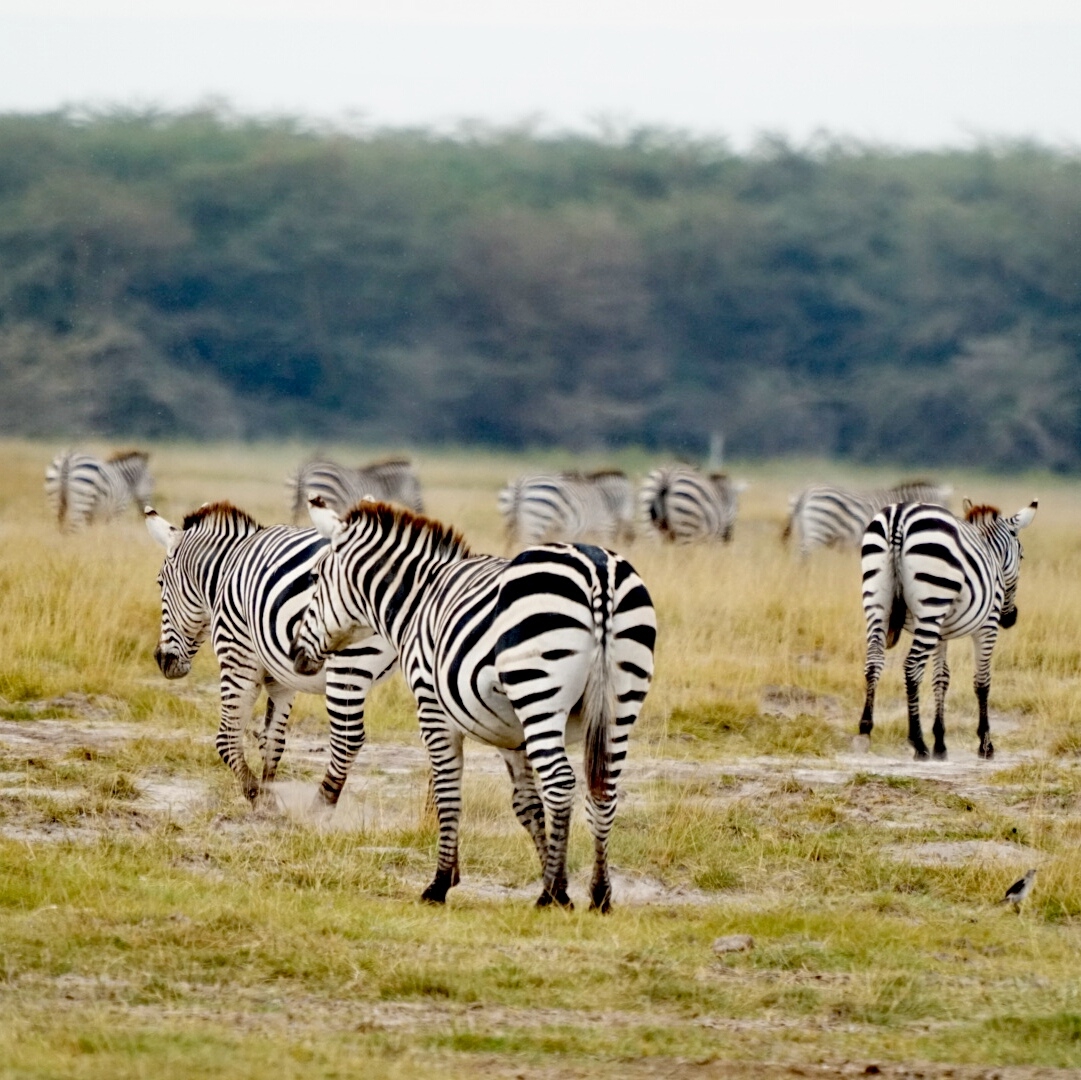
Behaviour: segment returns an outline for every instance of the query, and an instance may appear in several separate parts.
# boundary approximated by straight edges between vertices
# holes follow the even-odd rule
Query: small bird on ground
[[[1009,887],[1001,903],[1013,905],[1015,911],[1019,913],[1022,903],[1030,894],[1036,872],[1036,867],[1028,870],[1024,876]]]

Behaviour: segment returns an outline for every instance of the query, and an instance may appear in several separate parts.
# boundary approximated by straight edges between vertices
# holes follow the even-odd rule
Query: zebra
[[[325,695],[331,728],[331,757],[316,801],[327,808],[337,804],[348,770],[365,740],[364,709],[369,688],[388,676],[396,661],[396,653],[385,639],[373,635],[337,652],[319,675],[298,676],[288,655],[294,628],[314,589],[314,569],[329,545],[312,527],[260,526],[251,516],[227,502],[206,504],[185,517],[179,529],[147,506],[144,512],[148,532],[167,552],[158,579],[161,592],[161,628],[154,659],[167,679],[185,677],[202,642],[209,636],[220,667],[220,724],[215,743],[220,756],[238,778],[244,795],[254,804],[264,783],[273,780],[284,748],[286,725],[297,691]],[[245,758],[242,743],[243,726],[251,716],[261,688],[268,692],[265,720],[258,737],[264,759],[261,779],[253,774]]]
[[[298,672],[313,673],[336,646],[359,628],[373,628],[398,648],[404,675],[416,699],[421,733],[431,761],[440,835],[436,874],[421,899],[442,904],[449,889],[459,881],[458,844],[464,736],[497,747],[512,779],[514,813],[533,840],[543,870],[543,890],[536,906],[573,906],[567,892],[566,853],[575,776],[566,754],[567,742],[584,736],[587,815],[594,839],[595,859],[589,907],[608,912],[612,902],[606,852],[629,735],[652,681],[656,620],[649,592],[627,559],[593,545],[560,543],[528,547],[512,559],[472,554],[460,534],[443,524],[385,504],[361,502],[343,518],[316,497],[309,508],[317,528],[331,539],[331,553],[318,565],[316,591],[298,629],[293,654]]]
[[[294,525],[306,511],[309,495],[317,495],[340,513],[344,513],[357,502],[366,497],[381,501],[395,502],[418,513],[423,513],[423,501],[419,481],[410,461],[404,458],[391,458],[357,468],[348,468],[328,460],[313,460],[303,465],[286,481]]]
[[[619,470],[605,470],[586,474],[571,472],[526,475],[509,482],[498,494],[498,506],[505,523],[508,542],[530,545],[560,540],[569,541],[592,539],[606,545],[632,540],[634,508],[632,487],[626,475]]]
[[[1016,591],[1023,552],[1017,533],[1032,522],[1038,505],[1036,500],[1013,516],[1004,518],[993,506],[974,506],[966,499],[963,521],[941,506],[923,503],[900,503],[887,506],[874,516],[864,535],[862,548],[863,600],[867,634],[865,675],[866,697],[858,731],[865,737],[872,732],[875,690],[884,664],[884,650],[895,645],[903,627],[915,638],[904,663],[910,741],[917,759],[928,758],[919,717],[919,688],[928,657],[933,654],[935,708],[933,757],[946,759],[944,707],[949,680],[946,651],[948,640],[971,635],[975,654],[974,688],[978,704],[979,757],[990,760],[994,752],[989,732],[988,711],[991,654],[1000,628],[1011,628],[1017,620]]]
[[[789,500],[789,516],[781,538],[786,542],[794,535],[798,537],[798,553],[805,558],[817,547],[839,547],[858,548],[868,525],[876,513],[889,504],[904,502],[920,502],[946,506],[952,489],[930,480],[921,479],[902,482],[891,488],[857,491],[826,485],[809,486]]]
[[[648,474],[640,490],[639,499],[640,514],[646,525],[667,541],[683,544],[719,539],[727,543],[731,541],[738,508],[739,494],[747,485],[732,480],[722,472],[702,473],[691,465],[671,465],[655,469]]]
[[[135,499],[140,507],[151,495],[154,482],[147,469],[148,453],[129,450],[115,453],[107,461],[82,451],[63,451],[55,457],[45,471],[45,492],[51,513],[55,515],[61,532],[76,531],[97,520],[108,520],[117,516]]]

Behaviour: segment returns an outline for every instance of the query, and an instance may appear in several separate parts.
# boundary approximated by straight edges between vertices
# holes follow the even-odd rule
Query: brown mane
[[[237,525],[246,526],[253,529],[262,529],[261,525],[247,513],[227,501],[204,504],[184,517],[182,529],[186,531],[206,520],[217,521],[230,521]]]
[[[372,469],[376,469],[389,466],[409,466],[411,463],[411,459],[404,456],[398,456],[396,457],[389,457],[373,461],[366,465],[358,467],[361,470]]]
[[[145,463],[150,455],[146,452],[133,449],[128,449],[115,452],[107,459],[108,463],[116,463],[135,458],[142,459]]]
[[[588,479],[595,480],[611,477],[625,478],[626,474],[623,470],[619,469],[610,468],[594,471],[586,475]]]
[[[362,519],[376,518],[382,528],[388,531],[397,528],[410,530],[416,533],[425,533],[432,537],[437,551],[458,554],[464,557],[471,556],[471,551],[462,534],[452,527],[403,507],[384,502],[365,499],[353,506],[341,519],[346,527]]]
[[[965,511],[965,521],[972,523],[979,519],[989,518],[993,521],[1000,516],[1000,512],[998,508],[990,505],[974,505],[968,507]]]

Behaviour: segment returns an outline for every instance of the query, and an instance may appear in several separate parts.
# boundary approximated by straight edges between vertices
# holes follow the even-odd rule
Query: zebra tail
[[[585,772],[590,792],[596,797],[605,795],[609,785],[610,733],[616,719],[615,699],[612,683],[608,627],[604,626],[593,657],[583,696],[582,713],[585,749]]]
[[[888,624],[886,639],[886,649],[894,647],[899,639],[902,630],[904,626],[907,613],[907,605],[903,594],[898,591],[893,598]]]

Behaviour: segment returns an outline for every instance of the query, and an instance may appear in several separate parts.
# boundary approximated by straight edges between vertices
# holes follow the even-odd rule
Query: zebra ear
[[[150,506],[145,506],[144,511],[144,518],[149,535],[161,546],[165,549],[167,556],[171,554],[182,535],[182,530],[178,529],[163,518]]]
[[[315,528],[323,537],[333,540],[340,533],[344,527],[340,517],[333,509],[329,507],[321,496],[314,495],[309,497],[308,504],[310,517]]]
[[[1033,500],[1028,507],[1025,507],[1016,514],[1013,519],[1015,530],[1019,530],[1028,526],[1033,521],[1038,505],[1038,500]]]
[[[972,500],[965,498],[962,503],[962,516],[967,518],[969,512],[973,506]]]

